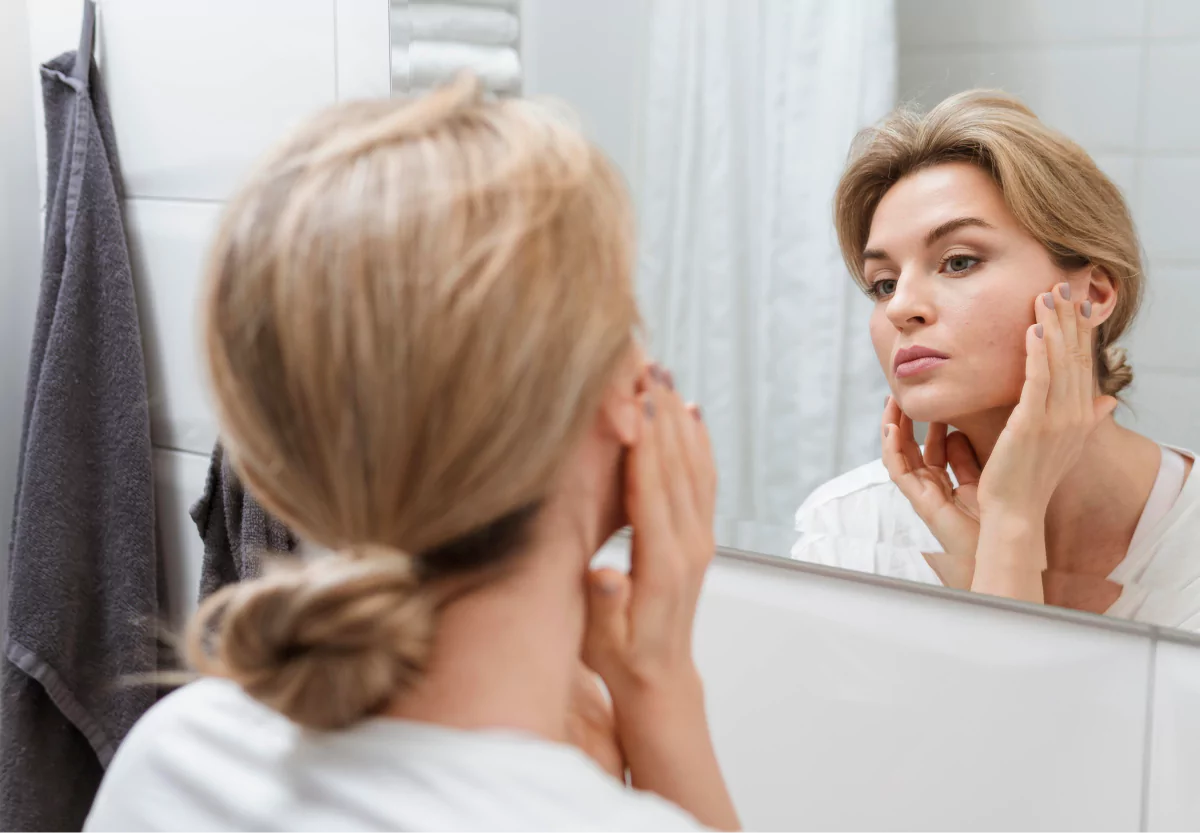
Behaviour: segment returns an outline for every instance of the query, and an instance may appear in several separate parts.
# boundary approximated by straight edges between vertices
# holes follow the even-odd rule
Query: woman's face
[[[875,302],[870,328],[875,350],[901,408],[914,420],[954,423],[961,417],[1016,405],[1024,382],[1025,332],[1034,322],[1034,297],[1067,280],[1077,292],[1088,292],[1088,268],[1071,275],[1054,264],[1045,248],[1021,227],[1006,206],[999,188],[984,171],[968,163],[946,163],[906,176],[886,193],[874,214],[865,251],[864,272]]]

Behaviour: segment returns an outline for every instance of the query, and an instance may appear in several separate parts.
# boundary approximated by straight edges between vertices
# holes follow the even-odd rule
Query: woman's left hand
[[[1071,301],[1069,285],[1064,283],[1034,300],[1036,324],[1026,332],[1026,379],[1020,399],[983,470],[978,491],[982,528],[992,525],[1027,526],[1043,537],[1044,517],[1051,498],[1066,474],[1076,465],[1094,428],[1114,411],[1118,400],[1109,396],[1096,396],[1093,366],[1094,347],[1090,300],[1085,299],[1077,306]],[[1043,542],[1041,561],[1045,559]]]

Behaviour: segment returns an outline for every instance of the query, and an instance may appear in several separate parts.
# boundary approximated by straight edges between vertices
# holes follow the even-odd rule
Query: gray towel
[[[150,427],[144,358],[121,209],[121,194],[111,121],[91,56],[93,10],[88,5],[79,52],[63,55],[41,67],[49,167],[43,270],[28,381],[9,561],[9,603],[0,673],[0,830],[80,830],[104,768],[135,721],[154,703],[155,688],[127,684],[128,677],[156,672],[156,632],[159,616]]]
[[[261,575],[261,557],[268,553],[285,553],[293,551],[297,540],[284,524],[273,517],[245,490],[218,442],[213,451],[203,495],[191,509],[190,514],[204,543],[204,552],[199,597],[203,599],[225,585]]]

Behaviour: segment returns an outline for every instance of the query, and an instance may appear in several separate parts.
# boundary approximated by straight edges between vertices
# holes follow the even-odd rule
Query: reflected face
[[[1034,298],[1070,276],[1052,261],[1048,251],[1019,225],[1006,205],[998,187],[984,171],[968,163],[948,163],[923,170],[901,180],[886,193],[874,214],[865,251],[864,273],[875,302],[870,328],[875,351],[901,408],[915,420],[955,423],[961,417],[1016,405],[1024,382],[1025,330],[1034,323]]]

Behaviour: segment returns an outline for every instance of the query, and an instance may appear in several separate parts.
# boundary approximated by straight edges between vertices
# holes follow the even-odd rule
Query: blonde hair
[[[925,116],[903,107],[877,126],[862,131],[854,143],[835,198],[835,224],[844,260],[858,284],[866,289],[862,260],[874,213],[887,190],[907,175],[946,162],[970,162],[989,174],[1000,189],[1009,209],[1024,228],[1042,244],[1060,268],[1098,267],[1113,279],[1117,289],[1116,309],[1097,331],[1097,374],[1101,392],[1114,396],[1131,383],[1134,376],[1122,349],[1113,346],[1130,325],[1140,305],[1144,281],[1139,243],[1129,210],[1120,192],[1081,147],[1043,123],[1017,99],[996,91],[976,90],[948,97]]]
[[[440,598],[438,587],[457,577],[486,577],[515,551],[633,342],[638,319],[632,284],[632,221],[624,186],[609,162],[572,127],[545,106],[518,100],[484,101],[473,78],[409,103],[381,101],[340,105],[303,126],[268,159],[227,208],[207,269],[202,329],[223,437],[237,472],[260,502],[303,538],[334,552],[331,556],[270,570],[264,578],[228,587],[207,601],[189,628],[188,659],[200,672],[233,678],[256,698],[308,728],[342,728],[380,709],[417,679],[426,658]]]

